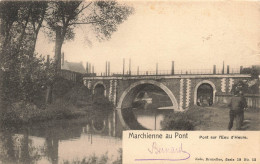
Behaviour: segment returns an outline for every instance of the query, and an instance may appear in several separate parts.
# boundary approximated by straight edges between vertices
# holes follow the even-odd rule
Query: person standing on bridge
[[[228,130],[231,130],[233,126],[233,122],[235,118],[236,120],[236,130],[241,130],[242,122],[243,124],[244,114],[244,107],[245,109],[247,105],[245,97],[243,95],[242,91],[240,91],[236,89],[234,92],[234,96],[232,96],[231,101],[229,105],[230,109],[229,115],[230,119],[228,127]]]

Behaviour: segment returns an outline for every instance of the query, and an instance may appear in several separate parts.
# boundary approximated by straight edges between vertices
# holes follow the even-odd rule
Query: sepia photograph
[[[129,138],[150,138],[153,131],[160,139],[160,133],[172,132],[176,138],[188,138],[190,143],[196,142],[187,137],[197,132],[220,135],[219,139],[226,139],[220,134],[244,134],[240,139],[252,139],[245,134],[253,131],[260,139],[260,80],[260,1],[254,0],[247,1],[225,0],[205,1],[171,0],[162,1],[146,0],[93,0],[35,1],[4,0],[0,2],[0,164],[100,164],[143,163],[145,159],[141,158],[134,161],[123,160],[124,148],[128,151],[131,146],[136,149],[147,143],[141,140],[123,145],[123,133],[130,131]],[[184,159],[180,158],[174,159],[162,159],[149,159],[151,162],[155,160],[159,163],[175,163]],[[165,148],[159,149],[154,141],[150,154],[170,151]],[[200,159],[182,150],[195,164]],[[253,156],[247,162],[256,164],[260,160]],[[184,143],[181,143],[180,149],[184,148]],[[208,160],[212,163],[222,161]],[[200,136],[199,140],[208,138]],[[174,154],[175,148],[170,148]]]

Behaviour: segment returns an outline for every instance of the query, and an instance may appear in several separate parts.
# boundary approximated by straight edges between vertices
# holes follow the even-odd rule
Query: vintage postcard
[[[260,164],[260,96],[259,92],[260,58],[260,1],[255,0],[245,1],[227,0],[203,1],[158,0],[142,0],[130,1],[126,0],[64,1],[11,1],[1,0],[0,5],[0,151],[0,163],[78,164],[100,164],[187,163],[194,164],[239,163]]]

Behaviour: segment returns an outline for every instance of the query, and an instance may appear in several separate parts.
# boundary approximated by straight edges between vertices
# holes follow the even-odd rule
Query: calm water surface
[[[82,118],[70,120],[62,120],[50,121],[27,126],[23,126],[18,128],[9,128],[0,132],[0,161],[3,163],[63,163],[67,161],[80,161],[84,158],[89,158],[95,156],[99,158],[106,155],[108,158],[108,163],[112,163],[112,162],[120,159],[122,144],[122,134],[123,128],[116,111],[109,111],[105,110],[96,110],[90,118]],[[152,109],[131,109],[133,112],[138,124],[147,129],[160,129],[160,122],[169,111],[160,111]]]

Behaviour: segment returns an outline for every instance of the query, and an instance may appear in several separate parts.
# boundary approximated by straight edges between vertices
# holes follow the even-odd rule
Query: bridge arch
[[[153,80],[141,80],[132,84],[124,91],[120,97],[119,101],[118,102],[117,109],[120,121],[121,121],[122,125],[126,128],[130,129],[128,125],[126,123],[123,117],[122,112],[123,104],[125,99],[130,92],[135,88],[141,85],[146,84],[151,84],[156,86],[163,90],[168,96],[170,99],[172,103],[173,107],[173,109],[178,110],[179,110],[177,101],[174,95],[170,89],[168,87],[161,83]]]
[[[104,95],[106,98],[106,89],[107,91],[106,85],[102,82],[104,81],[100,81],[96,82],[93,86],[92,93],[95,94],[95,90],[98,85],[100,85],[104,87]]]
[[[216,87],[214,83],[208,80],[205,80],[201,81],[198,83],[197,84],[195,87],[194,92],[194,105],[198,104],[197,103],[197,100],[198,90],[201,85],[206,84],[210,85],[213,91],[213,97],[212,98],[213,100],[212,101],[214,105],[215,101],[215,97],[216,91]]]

